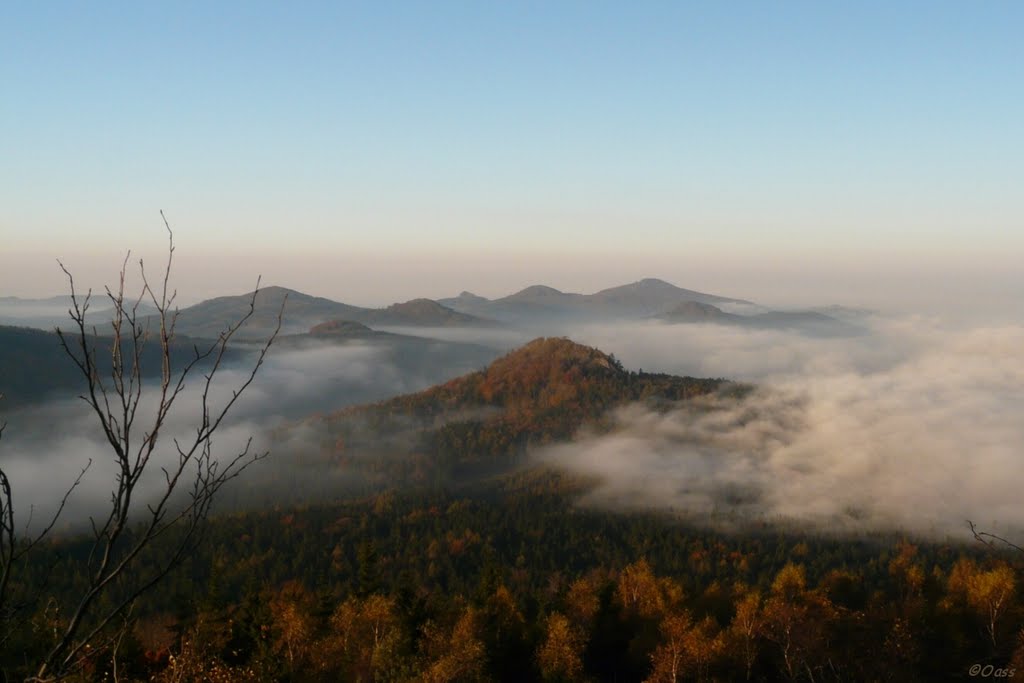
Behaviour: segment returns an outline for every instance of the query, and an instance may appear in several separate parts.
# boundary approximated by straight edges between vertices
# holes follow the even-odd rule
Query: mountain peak
[[[424,298],[418,298],[409,301],[393,304],[385,308],[365,311],[352,317],[357,320],[374,326],[387,325],[445,326],[489,326],[495,323],[492,321],[457,311],[435,300]]]
[[[273,293],[275,294],[279,293],[296,294],[302,294],[302,293],[292,289],[277,285],[267,285],[259,288],[259,291],[269,294]]]
[[[655,278],[645,278],[638,281],[616,287],[609,288],[601,291],[598,294],[610,292],[642,292],[646,294],[656,294],[660,293],[669,294],[675,294],[686,291],[666,281]]]
[[[532,285],[512,295],[514,297],[539,297],[560,296],[564,295],[564,293],[554,288],[543,285]]]
[[[281,302],[287,298],[289,307],[301,304],[317,304],[338,305],[338,303],[328,299],[312,295],[282,286],[272,285],[271,286],[261,287],[255,292],[255,300],[257,305],[265,305],[280,306]],[[236,300],[245,303],[252,299],[254,293],[252,291],[238,297],[220,297],[209,300],[214,302]]]
[[[480,391],[487,402],[495,401],[531,404],[539,400],[549,406],[580,399],[581,386],[591,382],[621,382],[627,373],[614,358],[595,348],[583,345],[566,338],[538,338],[494,361],[483,373]]]
[[[603,290],[589,297],[591,301],[613,308],[649,315],[663,312],[686,301],[694,301],[711,304],[741,301],[681,288],[666,281],[655,278],[646,278],[629,284]]]
[[[278,298],[286,295],[290,297],[311,298],[318,298],[311,295],[292,289],[281,286],[272,285],[259,288],[257,295],[270,298]],[[245,296],[253,296],[251,292]]]
[[[591,368],[615,369],[616,373],[622,370],[616,369],[617,363],[612,357],[598,349],[575,342],[566,337],[542,337],[533,340],[496,360],[491,367],[501,364],[511,364],[540,362],[549,367],[558,364],[572,363]]]
[[[641,287],[669,287],[676,288],[676,286],[666,281],[656,278],[645,278],[635,283],[635,284]]]
[[[385,310],[395,312],[400,312],[413,314],[434,313],[451,310],[433,300],[425,298],[417,298],[405,302],[395,303],[387,307]]]

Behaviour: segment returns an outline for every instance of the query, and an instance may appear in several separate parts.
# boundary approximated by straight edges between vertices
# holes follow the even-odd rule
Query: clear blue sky
[[[258,271],[280,283],[355,303],[450,294],[467,287],[493,296],[538,281],[569,289],[597,288],[649,275],[752,298],[756,288],[794,274],[866,273],[873,267],[931,266],[963,273],[1001,269],[1012,282],[1024,249],[1024,3],[683,2],[72,3],[4,3],[0,13],[0,294],[41,295],[61,291],[53,260],[58,255],[91,277],[116,269],[123,248],[159,254],[162,208],[176,225],[182,276],[196,297],[247,288]]]

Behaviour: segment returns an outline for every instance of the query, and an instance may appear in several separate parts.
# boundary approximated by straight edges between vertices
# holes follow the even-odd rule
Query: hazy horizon
[[[1024,279],[1016,265],[995,260],[986,267],[973,267],[951,261],[898,263],[893,256],[876,255],[868,268],[839,258],[810,260],[797,270],[770,261],[726,267],[708,260],[682,265],[670,263],[671,258],[639,260],[609,255],[572,262],[557,254],[536,258],[503,254],[452,265],[427,254],[377,253],[379,260],[362,255],[336,259],[329,255],[301,256],[304,266],[277,256],[226,257],[225,265],[214,265],[220,254],[191,254],[178,238],[173,281],[179,292],[179,305],[188,306],[209,298],[250,292],[260,275],[261,287],[280,286],[354,305],[377,307],[421,297],[441,299],[467,291],[488,298],[500,298],[532,285],[544,284],[566,292],[590,293],[648,278],[657,278],[686,289],[748,300],[770,307],[793,308],[835,304],[902,313],[914,312],[980,320],[1024,321]],[[17,263],[0,275],[0,297],[45,298],[68,293],[67,281],[54,259],[42,259],[52,272],[45,278],[33,261]],[[93,257],[74,255],[63,261],[75,275],[77,290],[101,293],[105,285],[115,285],[117,270],[126,252],[111,252]],[[163,265],[165,255],[154,249],[146,267],[154,271]],[[137,284],[137,264],[133,257],[128,280]],[[34,288],[25,283],[30,276],[38,283]]]
[[[8,238],[0,255],[0,295],[38,297],[66,291],[54,259],[61,257],[85,287],[111,283],[127,248],[159,264],[165,237],[158,211],[166,210],[179,242],[176,282],[184,303],[251,289],[256,279],[355,304],[377,306],[418,296],[441,298],[467,290],[494,298],[540,282],[567,291],[593,291],[646,277],[777,306],[836,303],[907,308],[1017,310],[1024,293],[1024,202],[1016,181],[1024,175],[1024,107],[1019,6],[934,3],[721,7],[653,3],[640,8],[580,3],[502,6],[442,2],[424,6],[308,6],[299,12],[252,3],[183,7],[113,4],[45,10],[30,4],[5,9],[0,49],[0,81],[6,89],[0,124],[10,132],[0,173],[0,230]]]

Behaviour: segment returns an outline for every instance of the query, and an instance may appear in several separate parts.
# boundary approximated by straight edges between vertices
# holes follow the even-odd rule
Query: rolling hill
[[[55,333],[31,328],[0,326],[0,393],[5,397],[0,403],[0,413],[55,395],[72,399],[85,389],[85,383],[78,369],[60,347],[59,340]]]
[[[452,298],[442,299],[438,302],[458,311],[512,323],[543,322],[558,319],[578,320],[639,319],[668,311],[674,307],[688,301],[712,304],[734,304],[751,305],[748,301],[683,289],[662,280],[648,278],[634,283],[606,289],[592,294],[566,293],[544,285],[535,285],[499,299],[491,300],[466,292]]]
[[[463,327],[490,327],[499,324],[494,321],[458,311],[427,298],[420,298],[401,303],[397,303],[382,309],[364,309],[350,318],[369,325],[384,326]]]
[[[286,334],[304,333],[311,328],[325,322],[343,320],[378,326],[382,325],[436,327],[445,326],[488,326],[494,323],[455,311],[429,299],[418,299],[378,309],[355,306],[275,286],[262,289],[256,295],[254,314],[238,333],[239,338],[254,339],[266,338],[274,329],[283,301],[287,298],[282,319],[282,332]],[[177,332],[191,336],[215,338],[231,323],[240,319],[248,312],[252,296],[252,292],[242,295],[218,297],[180,310],[177,326]]]
[[[796,331],[810,336],[829,337],[854,336],[864,332],[861,328],[853,324],[816,311],[770,311],[749,315],[739,315],[726,312],[710,304],[691,301],[687,301],[653,317],[668,323],[676,324],[685,323],[706,323],[744,327],[754,329],[771,329]]]
[[[286,297],[287,301],[282,320],[282,333],[303,333],[313,326],[326,321],[337,319],[349,319],[366,309],[337,302],[321,297],[316,297],[282,287],[272,286],[258,290],[253,315],[238,334],[242,338],[265,338],[272,333],[277,323],[277,316]],[[213,298],[183,309],[179,313],[176,329],[180,333],[192,336],[215,338],[230,324],[241,319],[248,311],[253,297],[251,293]]]
[[[564,338],[539,338],[501,357],[484,368],[422,391],[311,418],[302,425],[315,433],[316,453],[306,455],[321,463],[326,460],[369,486],[408,481],[418,484],[441,483],[455,477],[503,472],[519,464],[532,447],[571,439],[584,424],[600,429],[603,417],[610,409],[639,401],[655,406],[665,406],[732,387],[738,391],[743,387],[720,379],[701,379],[628,371],[612,356]]]
[[[681,288],[659,279],[649,278],[634,283],[602,290],[586,298],[589,303],[603,312],[613,312],[632,315],[651,314],[661,312],[681,303],[690,301],[709,304],[751,304],[748,301],[709,294]]]
[[[52,399],[74,399],[87,388],[81,372],[61,347],[57,333],[30,328],[0,326],[0,392],[5,398],[0,404],[0,412]],[[171,351],[172,365],[177,367],[194,357],[195,344],[204,349],[211,341],[181,337],[172,342]],[[161,359],[158,345],[154,342],[144,346],[141,362],[142,376],[147,379],[160,377]],[[93,342],[100,376],[109,379],[112,338],[100,336]],[[245,354],[241,349],[229,347],[224,359],[225,363],[231,363]],[[123,346],[126,359],[130,357],[129,346],[127,342]],[[75,344],[76,336],[68,335],[69,343]]]

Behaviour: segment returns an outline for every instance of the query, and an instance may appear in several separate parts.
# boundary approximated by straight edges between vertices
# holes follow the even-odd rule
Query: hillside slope
[[[424,298],[418,298],[406,302],[393,304],[385,308],[365,310],[355,313],[350,319],[373,326],[409,326],[442,327],[467,326],[472,327],[487,327],[496,325],[496,322],[473,315],[457,311],[436,301]]]
[[[81,372],[65,352],[56,333],[30,328],[0,326],[0,392],[5,398],[0,404],[0,412],[52,399],[76,399],[87,387]],[[207,340],[179,337],[171,343],[172,367],[179,368],[194,357],[196,345],[203,350],[213,342]],[[145,380],[159,377],[162,369],[159,345],[155,341],[144,345],[141,361],[141,375]],[[99,374],[105,381],[109,381],[112,338],[101,336],[90,341],[90,346],[95,349]],[[229,346],[224,358],[225,365],[243,357],[245,350]],[[77,336],[69,334],[67,339],[77,354]],[[129,343],[125,342],[123,346],[125,357],[130,358]],[[209,363],[203,363],[199,369],[207,367]]]
[[[339,319],[352,319],[362,312],[369,310],[320,297],[316,297],[282,287],[270,286],[259,290],[256,296],[253,314],[238,334],[239,338],[266,338],[274,331],[283,301],[287,298],[282,319],[282,333],[301,333],[322,322]],[[231,324],[241,319],[248,313],[253,297],[251,293],[213,298],[180,310],[175,330],[180,334],[200,337],[215,338]]]
[[[674,324],[685,323],[709,323],[745,327],[751,329],[769,329],[795,331],[809,336],[826,337],[838,337],[855,336],[864,332],[859,326],[816,311],[770,311],[749,315],[739,315],[726,312],[710,304],[693,301],[688,301],[654,317],[665,322]]]
[[[498,472],[517,464],[534,446],[571,439],[584,424],[601,430],[603,418],[610,409],[638,401],[661,407],[738,385],[719,379],[702,379],[626,371],[613,356],[563,338],[539,338],[494,361],[489,366],[418,393],[401,396],[370,405],[357,406],[306,420],[305,427],[314,429],[319,459],[334,463],[372,483],[381,485],[406,480],[420,484],[439,483],[470,471]]]

